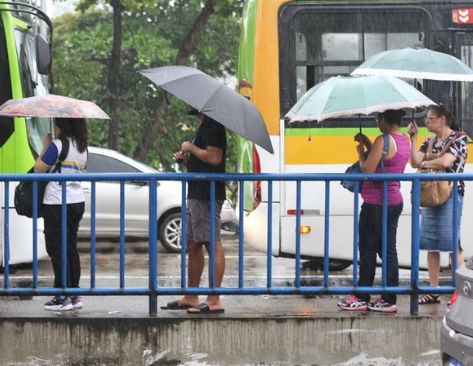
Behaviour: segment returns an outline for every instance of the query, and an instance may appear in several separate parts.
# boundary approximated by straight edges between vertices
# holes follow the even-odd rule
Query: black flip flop
[[[168,310],[186,310],[193,307],[192,305],[179,305],[179,301],[177,299],[176,301],[169,302],[166,306],[162,306],[161,309]]]
[[[201,304],[191,307],[192,309],[196,309],[200,311],[189,311],[190,309],[187,310],[187,313],[190,314],[198,315],[203,314],[219,314],[224,313],[224,309],[213,309],[212,311],[206,303],[201,303]]]

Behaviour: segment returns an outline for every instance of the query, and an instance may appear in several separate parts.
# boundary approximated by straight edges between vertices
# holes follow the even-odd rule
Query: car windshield
[[[109,156],[95,151],[91,151],[87,163],[87,172],[90,173],[157,173],[157,170],[154,169],[143,163],[126,156],[118,153],[114,153]]]
[[[139,161],[132,159],[133,160],[135,164],[139,165],[144,173],[155,173],[159,172],[155,169]]]

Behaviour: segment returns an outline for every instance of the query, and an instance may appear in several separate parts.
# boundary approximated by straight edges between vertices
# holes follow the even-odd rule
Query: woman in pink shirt
[[[363,134],[355,135],[355,141],[359,142],[357,149],[362,172],[371,173],[383,173],[380,166],[384,145],[384,134],[389,135],[389,148],[384,160],[384,166],[387,173],[403,173],[410,156],[410,143],[408,137],[400,131],[400,127],[404,110],[388,110],[378,115],[378,126],[383,135],[378,136],[373,143]],[[383,181],[364,181],[361,190],[363,201],[361,208],[359,222],[359,276],[358,287],[373,286],[378,255],[382,258],[383,196]],[[399,276],[396,240],[398,221],[403,208],[403,199],[400,189],[400,181],[388,181],[387,253],[387,286],[398,286]],[[370,294],[355,293],[348,299],[338,303],[339,307],[346,310],[370,310],[391,313],[397,312],[396,301],[396,295],[390,294],[384,294],[374,302],[370,302]],[[365,159],[365,148],[371,152]]]

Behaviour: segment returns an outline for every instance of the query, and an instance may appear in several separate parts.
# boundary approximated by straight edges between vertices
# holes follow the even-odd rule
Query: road
[[[96,287],[119,287],[120,264],[119,239],[99,239],[96,244]],[[148,282],[148,269],[149,265],[148,242],[142,239],[126,238],[125,243],[125,270],[126,286],[146,287]],[[243,263],[244,286],[252,286],[265,287],[267,283],[267,255],[246,245],[244,248]],[[167,253],[164,248],[158,244],[158,282],[160,286],[180,287],[181,269],[181,254]],[[238,287],[239,249],[239,237],[228,232],[222,237],[226,258],[226,268],[222,287]],[[272,258],[272,286],[293,286],[295,277],[295,260],[286,258]],[[87,287],[90,282],[91,266],[90,241],[81,239],[78,244],[81,260],[82,276],[81,287]],[[302,260],[301,273],[301,285],[321,286],[323,282],[323,271],[306,265],[310,262]],[[47,287],[52,286],[53,273],[51,264],[49,259],[44,259],[39,262],[39,287]],[[330,272],[332,285],[337,284],[344,286],[351,286],[353,272],[351,266],[344,270]],[[30,264],[12,268],[11,273],[12,280],[31,281],[32,270]],[[400,281],[406,281],[407,286],[410,276],[410,270],[400,269]],[[442,272],[442,281],[451,281],[451,270]],[[204,270],[201,286],[208,286],[207,269]],[[427,271],[421,271],[420,275],[421,281],[427,284]],[[377,271],[377,283],[381,277],[381,267]],[[208,256],[206,256],[207,265],[208,267]]]
[[[149,261],[148,244],[147,240],[132,238],[125,238],[125,277],[147,277]],[[96,248],[96,277],[110,277],[119,276],[119,265],[120,261],[119,246],[119,239],[97,239]],[[181,272],[181,254],[169,253],[158,243],[158,278],[180,278]],[[266,254],[247,246],[244,249],[244,277],[266,277],[267,259]],[[226,259],[226,265],[225,278],[238,277],[239,253],[239,245],[238,236],[231,233],[222,235]],[[283,258],[272,258],[273,268],[273,278],[295,278],[295,260]],[[82,278],[90,277],[90,240],[80,239],[78,245],[81,258]],[[49,277],[53,275],[50,259],[44,259],[39,262],[38,273],[40,277]],[[31,276],[31,265],[20,265],[11,271],[13,277]],[[312,275],[318,272],[304,269],[304,275]]]

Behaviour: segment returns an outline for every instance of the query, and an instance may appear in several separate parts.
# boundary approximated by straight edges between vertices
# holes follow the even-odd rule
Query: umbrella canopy
[[[371,57],[353,71],[351,75],[382,75],[406,78],[435,80],[452,81],[473,81],[473,70],[456,57],[443,53],[426,49],[418,49],[407,48],[381,52]]]
[[[265,123],[258,109],[248,100],[221,82],[197,69],[184,66],[167,66],[146,70],[138,71],[157,85],[195,108],[200,112],[210,117],[236,133],[260,146],[272,154],[274,152]]]
[[[62,118],[60,117],[79,118],[110,119],[110,117],[99,107],[93,102],[76,99],[57,95],[51,94],[20,99],[13,99],[6,102],[0,106],[0,116],[21,117],[47,117]]]
[[[322,121],[329,118],[338,118],[344,116],[361,114],[366,115],[376,112],[383,112],[390,109],[394,110],[432,105],[436,104],[415,88],[400,79],[386,76],[336,76],[316,85],[304,94],[302,98],[297,102],[285,116],[290,122],[301,121]]]

